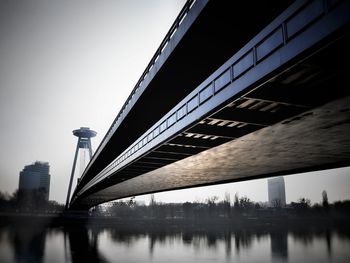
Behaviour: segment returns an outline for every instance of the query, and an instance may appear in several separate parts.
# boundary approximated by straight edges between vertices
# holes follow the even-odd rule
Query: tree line
[[[49,201],[45,199],[45,189],[39,189],[34,189],[23,191],[16,190],[13,194],[4,193],[0,191],[0,212],[8,212],[31,213],[58,213],[64,210],[64,205],[60,204],[55,201]]]
[[[312,205],[309,199],[302,197],[284,207],[282,207],[280,202],[273,202],[270,204],[252,201],[249,197],[245,196],[241,197],[236,193],[231,203],[230,193],[225,193],[224,198],[220,201],[218,196],[209,197],[204,201],[177,203],[164,203],[156,201],[153,193],[150,197],[149,205],[141,204],[135,201],[134,196],[128,200],[121,200],[107,203],[92,208],[90,214],[94,216],[107,216],[123,218],[205,218],[227,218],[247,216],[250,217],[256,217],[276,215],[294,215],[298,214],[309,215],[337,215],[341,214],[350,215],[350,200],[340,201],[329,203],[328,200],[327,192],[323,190],[321,202]],[[20,192],[17,190],[12,194],[0,192],[0,212],[39,213],[61,213],[64,209],[64,205],[60,204],[55,201],[48,201],[44,199],[45,193],[40,189],[36,189],[25,192]]]
[[[314,215],[322,215],[324,216],[345,214],[350,216],[350,200],[341,201],[337,201],[333,203],[329,203],[326,191],[322,192],[322,202],[312,205],[309,199],[302,197],[295,201],[284,207],[280,205],[270,205],[260,202],[253,202],[249,197],[245,196],[239,197],[236,193],[232,204],[230,196],[227,192],[220,202],[218,196],[209,197],[203,202],[168,203],[156,202],[154,195],[151,195],[149,205],[142,204],[135,202],[135,198],[133,197],[125,201],[116,201],[94,207],[90,213],[94,216],[107,216],[122,218],[153,218],[157,219],[176,218],[197,218],[201,219],[210,218],[269,217],[273,216]]]

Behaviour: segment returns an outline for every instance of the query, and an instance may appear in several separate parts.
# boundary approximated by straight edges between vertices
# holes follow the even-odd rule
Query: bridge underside
[[[92,203],[99,203],[120,198],[161,191],[230,182],[303,172],[346,166],[350,166],[350,141],[349,137],[350,125],[350,96],[332,102],[301,115],[287,123],[280,123],[264,128],[235,140],[226,143],[193,156],[112,186],[93,194],[85,199],[85,205],[90,208]]]
[[[137,160],[113,177],[87,192],[86,196],[80,197],[77,208],[86,209],[94,205],[111,200],[148,193],[251,179],[346,166],[350,166],[350,122],[349,55],[350,37],[346,35],[308,57],[294,61],[293,65],[275,72],[266,80],[257,84],[252,88],[226,104],[218,110],[210,114],[157,148]]]
[[[108,163],[98,171],[88,167],[82,182],[78,185],[71,202],[71,209],[85,209],[110,200],[154,192],[227,182],[231,182],[271,176],[346,166],[350,166],[350,71],[349,67],[350,55],[350,21],[349,17],[350,5],[348,1],[297,1],[249,41],[230,58],[197,86],[185,89],[187,95],[176,100],[177,104],[165,113],[159,114],[151,127],[141,126],[138,136],[131,136],[122,148],[114,140],[109,140],[106,145],[115,155],[114,159],[103,150],[95,157]],[[142,111],[146,112],[160,103],[154,103],[151,96]],[[168,82],[177,84],[173,78],[167,78]],[[120,124],[131,124],[125,118]],[[117,140],[125,140],[126,136],[119,136]],[[121,125],[112,136],[119,134]],[[209,62],[203,57],[203,63]],[[174,89],[183,89],[180,85]],[[210,51],[212,56],[216,50]]]
[[[109,143],[97,150],[99,154],[95,154],[77,188],[80,189],[93,178],[159,119],[171,109],[182,99],[236,52],[279,14],[290,5],[291,1],[270,0],[268,4],[258,1],[237,1],[223,0],[219,2],[202,0],[195,3],[190,13],[176,32],[173,38],[169,42],[150,72],[144,80],[139,92],[135,94],[135,103],[126,115],[123,122],[119,125],[111,137]],[[254,17],[254,23],[250,22]],[[205,56],[205,63],[202,62]]]

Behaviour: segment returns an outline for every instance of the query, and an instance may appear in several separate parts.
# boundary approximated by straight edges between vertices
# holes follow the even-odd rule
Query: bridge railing
[[[172,38],[190,10],[196,1],[197,0],[188,0],[185,4],[183,8],[167,33],[165,37],[156,51],[146,68],[133,89],[119,112],[117,116],[112,123],[109,129],[96,150],[91,160],[94,160],[94,157],[99,155],[101,151],[107,143],[125,117],[127,113],[127,109],[135,102],[136,95],[140,92],[142,86],[145,79],[149,73]],[[92,162],[90,162],[85,170],[86,172],[89,168],[89,167]],[[85,175],[85,171],[82,177]]]
[[[294,58],[332,33],[349,22],[350,18],[347,14],[350,9],[350,3],[343,2],[346,8],[339,8],[330,16],[326,17],[327,13],[333,8],[332,4],[325,5],[323,1],[317,0],[313,1],[301,1],[295,3],[278,17],[250,41],[239,51],[217,70],[145,133],[80,190],[79,195],[94,185],[122,169],[145,154],[184,130],[190,125],[211,113],[219,106],[231,100],[245,89]],[[288,50],[284,48],[284,53],[279,51],[289,44]]]

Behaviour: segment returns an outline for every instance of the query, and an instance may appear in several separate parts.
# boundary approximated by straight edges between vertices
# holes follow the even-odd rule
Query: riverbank
[[[86,213],[72,213],[50,214],[6,213],[0,213],[0,225],[12,225],[33,224],[44,227],[54,227],[87,226],[92,227],[97,226],[110,227],[114,227],[122,229],[161,229],[165,228],[180,229],[221,229],[233,230],[245,228],[267,229],[272,228],[320,228],[339,228],[347,231],[350,230],[350,217],[346,216],[336,216],[338,217],[323,215],[324,216],[296,215],[290,216],[256,217],[240,216],[234,217],[180,218],[127,218],[111,217],[91,216]]]

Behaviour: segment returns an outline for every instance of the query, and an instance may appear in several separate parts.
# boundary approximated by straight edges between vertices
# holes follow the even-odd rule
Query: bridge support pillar
[[[75,154],[72,169],[69,183],[65,208],[68,209],[69,207],[70,196],[73,180],[74,177],[76,164],[79,152],[79,149],[86,150],[90,151],[89,152],[89,160],[91,160],[92,156],[91,138],[96,136],[96,132],[86,127],[80,127],[82,128],[73,131],[73,135],[77,136],[78,138]],[[85,152],[82,157],[81,155],[80,158],[81,163],[80,167],[81,169],[80,174],[81,176],[86,165]]]

